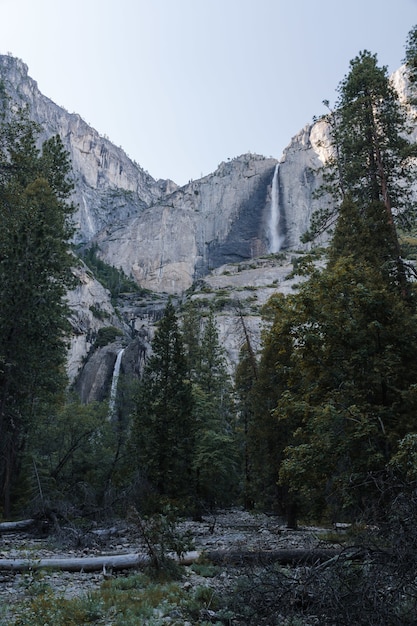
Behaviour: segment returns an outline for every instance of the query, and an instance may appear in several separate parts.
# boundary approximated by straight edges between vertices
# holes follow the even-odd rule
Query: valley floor
[[[180,533],[187,531],[191,533],[197,551],[241,551],[266,552],[284,548],[313,548],[319,545],[323,529],[302,526],[297,532],[288,530],[282,520],[274,516],[237,510],[230,510],[204,516],[202,522],[182,521],[178,527]],[[119,521],[106,528],[94,528],[81,533],[72,528],[62,529],[60,537],[54,539],[50,536],[43,538],[20,532],[12,532],[0,534],[0,559],[28,558],[34,561],[48,557],[83,557],[107,554],[146,553],[145,547],[137,528],[124,522]],[[35,586],[46,585],[58,596],[69,599],[83,595],[99,589],[105,579],[127,576],[133,572],[129,571],[113,572],[76,572],[48,571],[19,573],[0,571],[0,606],[8,606],[11,611],[33,594]],[[217,574],[208,578],[199,574],[192,567],[184,566],[184,576],[181,584],[187,589],[207,586],[216,591],[232,588],[236,575],[235,568],[218,568]]]

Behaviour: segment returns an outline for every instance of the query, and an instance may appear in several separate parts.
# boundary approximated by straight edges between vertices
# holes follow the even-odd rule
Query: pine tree
[[[252,406],[252,395],[255,379],[253,374],[252,361],[251,356],[245,344],[241,349],[235,375],[235,388],[237,399],[236,404],[238,419],[238,429],[240,445],[242,450],[243,498],[244,508],[250,510],[254,508],[256,500],[256,495],[254,481],[254,467],[251,443],[250,439],[254,422],[254,410]]]
[[[410,82],[413,84],[417,84],[417,26],[414,26],[409,32],[407,37],[406,46],[406,55],[404,61],[406,65]]]
[[[395,274],[400,286],[404,289],[404,272],[395,223],[408,227],[414,220],[414,210],[409,187],[413,174],[409,157],[412,151],[410,144],[406,137],[408,127],[405,113],[399,103],[398,96],[390,82],[386,67],[378,67],[376,56],[365,50],[350,62],[350,72],[339,85],[339,96],[335,110],[329,117],[334,156],[325,168],[325,179],[331,183],[325,187],[333,192],[334,202],[332,208],[320,210],[313,216],[311,227],[306,239],[313,238],[336,221],[342,200],[348,196],[356,203],[362,215],[376,202],[382,203],[386,212],[386,220],[392,231],[392,240],[395,245]]]
[[[402,438],[417,427],[416,419],[417,399],[414,383],[417,373],[413,355],[417,347],[417,322],[414,309],[392,289],[378,269],[351,256],[338,257],[331,267],[317,274],[301,287],[296,299],[292,330],[293,352],[291,368],[294,384],[279,398],[274,414],[279,422],[287,423],[297,417],[299,422],[293,433],[293,440],[285,450],[285,458],[279,471],[282,484],[288,484],[308,507],[310,513],[318,514],[326,509],[334,515],[343,511],[353,516],[360,514],[380,497],[375,481],[384,471]]]
[[[182,334],[190,376],[193,383],[198,381],[201,361],[201,346],[202,324],[202,311],[197,300],[189,300],[183,307],[181,319],[181,326]]]
[[[72,233],[70,218],[74,208],[68,201],[72,188],[69,160],[58,137],[44,143],[40,152],[37,147],[39,128],[21,111],[14,113],[7,109],[3,114],[0,127],[0,217],[2,226],[0,232],[0,485],[5,515],[10,515],[14,487],[18,480],[22,459],[32,424],[47,402],[51,402],[66,384],[65,367],[66,351],[65,336],[68,332],[68,310],[64,299],[67,289],[72,283],[71,265],[72,258],[69,252],[69,240]]]
[[[253,475],[253,497],[258,506],[285,515],[289,526],[296,526],[294,504],[294,499],[289,495],[286,483],[279,484],[279,472],[286,448],[292,441],[292,433],[298,423],[295,418],[279,420],[274,410],[281,397],[293,386],[292,371],[292,361],[294,348],[293,341],[294,306],[292,298],[276,294],[264,309],[264,318],[270,320],[271,325],[263,336],[263,347],[258,370],[258,376],[252,387],[250,400],[253,416],[248,432],[248,443]]]
[[[158,499],[174,499],[190,497],[193,492],[192,458],[194,443],[194,430],[192,406],[192,394],[182,338],[173,304],[169,301],[152,343],[152,354],[147,363],[140,385],[134,415],[133,445],[140,474],[147,483]]]
[[[276,463],[270,478],[260,475],[267,485],[277,473],[280,485],[289,490],[297,503],[311,516],[345,514],[355,518],[380,508],[385,494],[380,482],[404,437],[416,430],[417,398],[415,387],[417,368],[414,357],[417,347],[417,324],[414,287],[408,280],[399,250],[396,221],[406,223],[413,210],[405,183],[413,171],[407,167],[410,149],[403,133],[406,129],[403,115],[384,68],[377,68],[375,56],[365,51],[351,62],[351,71],[340,85],[338,105],[333,117],[332,133],[335,149],[334,171],[339,194],[335,199],[334,214],[338,216],[334,236],[328,251],[329,263],[323,271],[310,266],[304,274],[307,279],[277,312],[265,341],[261,360],[266,370],[259,378],[266,381],[259,398],[275,402],[272,411],[261,411],[255,419],[261,433],[279,433],[273,444]],[[324,211],[315,222],[312,229],[319,230],[330,216]]]
[[[354,203],[347,198],[342,205],[333,241],[329,251],[329,264],[323,271],[313,270],[292,300],[286,339],[271,329],[275,342],[291,341],[291,357],[286,390],[279,398],[273,414],[280,425],[291,425],[292,439],[288,439],[279,471],[281,484],[288,486],[310,514],[318,516],[325,511],[330,515],[336,515],[342,511],[353,516],[364,513],[366,506],[376,505],[382,492],[375,487],[403,437],[417,427],[415,418],[417,398],[414,383],[417,373],[413,354],[417,347],[417,322],[414,298],[403,299],[384,261],[391,259],[392,231],[386,220],[385,208],[380,202],[372,203],[366,214],[374,219],[364,220]]]
[[[221,504],[230,504],[237,493],[238,475],[238,454],[236,445],[235,422],[235,411],[232,385],[227,369],[224,352],[220,345],[214,314],[210,311],[204,325],[200,345],[200,357],[193,386],[195,425],[195,448],[193,462],[196,484],[196,500],[212,507]]]

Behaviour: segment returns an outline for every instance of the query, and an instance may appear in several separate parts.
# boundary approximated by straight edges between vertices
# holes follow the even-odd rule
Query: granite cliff
[[[71,157],[76,181],[75,201],[77,205],[75,242],[84,245],[98,243],[100,256],[107,262],[121,268],[142,286],[160,292],[179,293],[190,287],[193,281],[207,275],[211,270],[224,264],[257,257],[268,252],[271,246],[270,218],[272,181],[278,160],[251,154],[244,155],[220,164],[214,173],[180,188],[172,181],[155,179],[127,156],[124,151],[99,134],[78,115],[69,113],[42,94],[22,61],[10,56],[0,56],[0,81],[13,101],[28,106],[31,118],[40,124],[44,138],[59,133]],[[300,235],[307,229],[314,204],[310,196],[318,183],[313,170],[323,162],[322,135],[326,133],[325,124],[305,127],[292,141],[285,152],[279,167],[277,187],[282,245],[286,248],[299,246]]]
[[[83,400],[100,399],[108,394],[112,370],[121,345],[127,345],[123,358],[122,370],[139,374],[148,350],[155,322],[161,314],[168,294],[181,298],[188,289],[189,297],[208,299],[216,307],[220,333],[231,363],[236,362],[241,340],[235,328],[236,304],[246,306],[247,320],[256,341],[259,336],[259,307],[275,290],[287,291],[293,283],[284,282],[292,267],[291,250],[302,250],[301,237],[308,228],[312,214],[319,204],[313,193],[322,184],[320,169],[330,154],[328,128],[324,119],[307,125],[292,139],[279,160],[252,154],[245,154],[220,164],[214,173],[181,187],[169,180],[156,180],[110,141],[92,128],[77,114],[70,113],[43,95],[22,61],[11,56],[0,56],[0,85],[15,103],[28,106],[30,115],[42,128],[42,139],[59,133],[71,157],[75,176],[76,230],[74,241],[81,249],[95,244],[101,258],[107,263],[121,269],[139,285],[157,294],[149,299],[132,296],[119,302],[117,314],[108,293],[80,263],[74,270],[80,284],[68,297],[72,312],[71,321],[73,330],[67,370]],[[122,334],[118,340],[105,348],[94,346],[99,330],[110,326],[118,327]],[[407,92],[407,79],[401,68],[392,78],[402,98]]]

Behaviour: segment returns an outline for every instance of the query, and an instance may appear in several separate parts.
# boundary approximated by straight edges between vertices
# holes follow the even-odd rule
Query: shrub
[[[99,329],[94,345],[94,349],[95,348],[103,347],[115,341],[117,337],[123,336],[123,332],[119,329],[113,326],[109,326]]]

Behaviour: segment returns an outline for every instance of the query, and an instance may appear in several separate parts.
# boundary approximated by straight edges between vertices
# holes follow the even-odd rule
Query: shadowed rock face
[[[260,256],[268,252],[268,234],[266,228],[270,206],[270,188],[276,161],[271,159],[263,161],[262,168],[258,162],[254,168],[255,163],[251,163],[252,169],[256,169],[256,173],[251,178],[251,188],[242,194],[236,215],[229,231],[224,239],[215,238],[210,243],[200,242],[207,246],[207,250],[201,250],[205,263],[201,268],[201,275],[207,274],[210,270],[226,263],[234,263]],[[235,190],[238,199],[242,190],[237,183]]]
[[[88,403],[94,401],[102,401],[109,396],[111,382],[115,363],[117,356],[116,348],[112,345],[96,349],[83,367],[78,377],[74,388],[83,403]]]
[[[106,261],[132,275],[141,286],[160,292],[179,293],[190,287],[194,280],[206,275],[212,269],[226,263],[252,258],[268,252],[268,239],[265,225],[270,207],[270,188],[274,169],[277,161],[254,155],[243,155],[228,163],[221,164],[215,173],[178,189],[161,203],[157,203],[132,219],[128,219],[121,223],[109,225],[95,238]]]
[[[328,195],[315,199],[314,194],[323,182],[321,169],[331,154],[329,128],[326,122],[320,121],[312,125],[307,125],[295,136],[285,150],[279,166],[279,203],[285,239],[282,247],[291,249],[304,248],[300,243],[302,235],[308,230],[313,213],[329,200]]]
[[[43,129],[43,138],[59,133],[70,154],[75,175],[76,189],[74,200],[78,207],[75,217],[76,228],[75,242],[87,244],[94,241],[99,243],[103,260],[123,269],[143,286],[159,292],[179,293],[191,285],[194,279],[204,275],[212,268],[229,261],[251,258],[268,251],[268,239],[265,229],[266,213],[269,209],[269,194],[276,160],[249,154],[221,164],[215,173],[181,188],[171,181],[155,180],[105,137],[101,136],[78,115],[69,113],[41,94],[35,81],[28,76],[28,67],[21,61],[9,56],[0,56],[0,79],[14,102],[29,105],[30,115]]]

